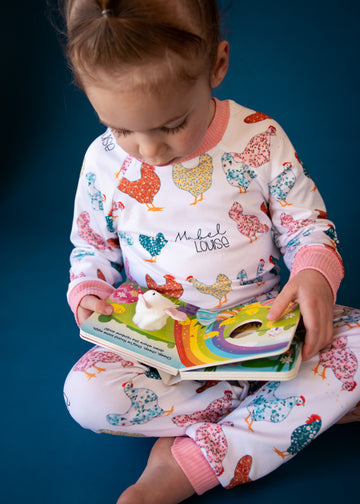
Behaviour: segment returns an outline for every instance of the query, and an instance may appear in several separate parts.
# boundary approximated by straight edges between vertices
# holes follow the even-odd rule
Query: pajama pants
[[[334,312],[334,338],[332,344],[310,360],[302,363],[297,377],[286,382],[181,381],[173,385],[166,385],[161,379],[157,371],[139,362],[127,360],[118,355],[99,347],[94,347],[82,357],[72,369],[67,377],[64,389],[65,400],[70,413],[79,424],[96,432],[124,435],[160,437],[165,436],[191,438],[201,450],[222,486],[230,488],[241,483],[255,480],[269,473],[294,456],[320,434],[340,419],[360,401],[360,310],[335,305]]]

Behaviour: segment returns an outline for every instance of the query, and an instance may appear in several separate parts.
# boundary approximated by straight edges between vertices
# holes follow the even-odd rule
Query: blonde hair
[[[122,65],[142,64],[152,59],[160,60],[170,54],[175,54],[188,61],[189,55],[199,57],[210,69],[215,61],[219,39],[219,15],[216,0],[66,0],[65,11],[67,34],[66,50],[69,62],[74,74],[80,85],[82,76],[91,77],[92,73],[97,70],[114,71]],[[186,72],[188,79],[196,78],[199,68],[192,65]]]

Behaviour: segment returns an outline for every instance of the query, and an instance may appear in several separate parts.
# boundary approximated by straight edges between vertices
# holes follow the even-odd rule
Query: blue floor
[[[0,418],[0,501],[16,504],[27,502],[41,504],[114,504],[119,494],[140,475],[153,441],[149,439],[96,435],[82,429],[69,417],[62,398],[63,381],[70,367],[89,347],[81,340],[65,299],[68,277],[69,234],[75,185],[85,149],[101,129],[85,98],[72,85],[57,39],[45,15],[45,1],[20,2],[2,7],[3,33],[7,42],[3,46],[2,124],[6,129],[1,136],[2,196],[1,200],[1,360],[2,408]],[[236,2],[225,17],[229,30],[226,37],[233,43],[232,59],[234,71],[218,92],[219,97],[231,96],[247,105],[276,116],[291,136],[327,201],[330,217],[337,223],[347,275],[339,293],[339,303],[360,307],[358,246],[352,239],[358,230],[356,210],[359,206],[358,117],[358,35],[359,3],[345,1],[304,2],[296,9],[288,2],[256,2],[256,8]],[[318,438],[305,450],[274,473],[256,482],[226,492],[219,488],[201,497],[189,499],[189,503],[217,503],[222,499],[229,503],[277,503],[282,501],[336,503],[358,495],[360,440],[360,423],[335,426]],[[241,30],[235,22],[241,19],[245,22]],[[354,184],[345,183],[345,177],[353,177]],[[251,39],[256,46],[251,55]]]

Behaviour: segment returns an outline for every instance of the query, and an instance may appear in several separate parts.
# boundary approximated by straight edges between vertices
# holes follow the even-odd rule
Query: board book
[[[118,353],[125,358],[137,360],[171,375],[180,375],[182,379],[206,379],[219,380],[223,379],[286,380],[293,378],[296,374],[301,360],[301,338],[294,338],[300,316],[299,306],[293,303],[277,321],[269,321],[266,317],[274,300],[241,305],[215,312],[202,309],[173,298],[168,298],[176,304],[178,310],[188,315],[185,321],[177,321],[169,317],[162,329],[154,331],[140,329],[133,321],[139,293],[144,293],[148,290],[133,283],[125,282],[107,300],[114,308],[113,314],[109,316],[94,313],[81,325],[80,334],[83,339]]]

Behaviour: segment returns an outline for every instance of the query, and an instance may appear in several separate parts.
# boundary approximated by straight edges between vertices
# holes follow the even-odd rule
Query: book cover
[[[187,372],[217,366],[217,371],[225,364],[230,364],[283,354],[289,349],[296,330],[300,315],[299,307],[294,304],[288,308],[281,318],[276,321],[269,321],[265,318],[274,300],[243,305],[217,312],[210,312],[170,297],[179,311],[183,311],[187,316],[185,321],[177,321],[169,317],[162,329],[154,331],[141,330],[133,321],[139,294],[148,290],[135,284],[127,282],[121,285],[107,300],[115,308],[111,317],[94,313],[85,321],[80,330],[81,338],[119,353],[125,357],[137,360],[173,375],[181,374],[182,378]]]

